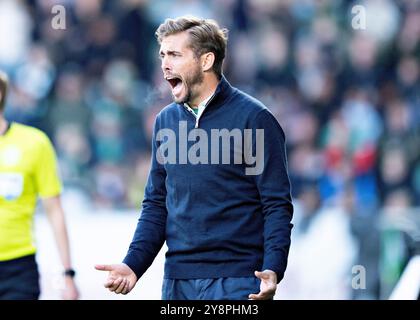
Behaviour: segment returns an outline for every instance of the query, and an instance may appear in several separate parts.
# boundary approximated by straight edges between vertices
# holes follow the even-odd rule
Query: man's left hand
[[[265,270],[261,272],[259,271],[255,271],[255,276],[261,280],[260,288],[260,292],[257,294],[251,294],[249,295],[249,299],[254,300],[268,300],[273,298],[276,292],[277,286],[277,276],[275,272],[271,270]]]

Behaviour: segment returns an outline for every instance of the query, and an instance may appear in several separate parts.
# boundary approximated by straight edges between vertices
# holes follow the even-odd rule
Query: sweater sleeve
[[[264,251],[263,270],[269,269],[276,272],[278,283],[282,279],[287,266],[287,262],[290,245],[291,231],[293,226],[291,222],[293,214],[293,208],[290,189],[290,183],[288,174],[285,144],[285,135],[279,123],[268,109],[263,109],[257,115],[252,129],[264,129],[263,136],[265,140],[258,139],[254,139],[264,145],[264,150],[259,151],[265,156],[261,161],[264,165],[260,173],[255,175],[255,179],[259,194],[263,210],[264,226]],[[253,146],[254,152],[258,151],[254,142]]]
[[[132,241],[130,245],[126,256],[123,261],[126,264],[134,271],[138,280],[150,266],[162,247],[165,241],[165,231],[167,214],[166,201],[166,189],[165,185],[166,173],[164,166],[157,160],[156,155],[158,148],[156,137],[158,125],[158,117],[155,122],[152,143],[152,154],[151,165],[145,190],[144,199],[142,203],[142,209]]]

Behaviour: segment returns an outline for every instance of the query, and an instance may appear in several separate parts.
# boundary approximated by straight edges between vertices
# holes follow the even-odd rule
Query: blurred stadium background
[[[10,75],[12,84],[6,112],[7,119],[41,128],[50,136],[56,148],[65,189],[63,196],[69,224],[72,249],[82,299],[159,299],[163,270],[163,250],[131,295],[121,297],[107,292],[102,286],[106,275],[92,269],[95,263],[118,263],[125,254],[138,218],[149,164],[151,131],[154,117],[172,98],[161,76],[154,31],[165,18],[191,14],[215,19],[231,31],[224,73],[233,85],[259,98],[270,108],[286,132],[295,211],[289,267],[276,295],[277,299],[389,299],[411,258],[419,254],[420,152],[420,0],[391,0],[350,1],[338,0],[202,0],[132,0],[112,1],[90,0],[0,0],[0,67]],[[61,269],[51,233],[42,212],[35,216],[44,299],[59,299]],[[66,8],[66,30],[56,30],[51,27],[51,7],[58,3]],[[351,8],[359,3],[366,9],[366,30],[353,30]],[[353,289],[355,277],[363,275],[358,266],[362,266],[366,272],[366,288]],[[416,277],[409,281],[416,286]]]

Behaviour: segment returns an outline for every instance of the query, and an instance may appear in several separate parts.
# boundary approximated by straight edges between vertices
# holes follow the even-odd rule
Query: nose
[[[165,72],[166,72],[171,70],[168,58],[167,57],[163,57],[161,61],[161,67],[164,73]]]

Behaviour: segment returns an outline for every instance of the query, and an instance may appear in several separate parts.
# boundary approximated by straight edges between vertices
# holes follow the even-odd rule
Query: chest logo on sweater
[[[189,133],[186,121],[179,121],[178,132],[168,128],[164,128],[159,130],[156,135],[156,141],[161,142],[156,153],[156,159],[161,165],[170,164],[212,164],[216,165],[223,164],[227,165],[232,164],[238,165],[245,164],[245,175],[258,175],[262,173],[264,168],[264,129],[245,129],[241,130],[237,128],[231,130],[227,129],[211,129],[209,134],[206,130],[199,128],[192,129]]]

